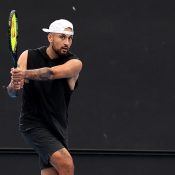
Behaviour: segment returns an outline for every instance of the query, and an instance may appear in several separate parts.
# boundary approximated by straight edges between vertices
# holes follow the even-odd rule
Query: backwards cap
[[[57,20],[51,23],[49,27],[49,29],[45,28],[41,29],[45,32],[50,33],[50,32],[55,33],[61,33],[71,35],[75,34],[74,33],[73,29],[73,25],[70,21],[63,19],[59,19],[61,20]],[[70,28],[73,30],[71,31],[65,31],[66,28]]]

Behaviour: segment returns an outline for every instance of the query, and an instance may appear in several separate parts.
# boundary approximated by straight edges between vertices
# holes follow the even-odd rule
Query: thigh
[[[46,128],[41,128],[35,128],[28,131],[22,133],[25,139],[34,149],[38,154],[40,159],[40,168],[43,169],[51,167],[52,165],[49,163],[50,157],[53,153],[63,148],[65,148],[64,147],[61,141],[57,138]]]

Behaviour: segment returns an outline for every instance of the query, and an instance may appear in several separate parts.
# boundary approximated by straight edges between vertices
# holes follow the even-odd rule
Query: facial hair
[[[55,53],[59,56],[61,56],[67,54],[67,53],[69,50],[68,48],[66,52],[61,52],[61,49],[63,48],[57,49],[56,48],[53,44],[52,47],[52,48]]]

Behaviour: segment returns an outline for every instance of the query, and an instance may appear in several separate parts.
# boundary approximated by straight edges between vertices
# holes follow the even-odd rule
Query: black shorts
[[[39,156],[40,168],[42,169],[52,167],[52,166],[49,161],[51,155],[55,152],[61,149],[66,147],[63,141],[60,140],[53,135],[49,130],[45,128],[40,127],[38,128],[34,128],[24,132],[22,132],[22,136],[23,135],[25,140],[29,143],[38,154]]]

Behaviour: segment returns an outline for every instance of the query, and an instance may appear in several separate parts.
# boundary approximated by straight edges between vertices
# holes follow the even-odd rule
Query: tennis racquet
[[[9,43],[9,47],[12,58],[13,64],[16,69],[17,65],[17,54],[18,38],[18,20],[16,10],[12,10],[10,13],[9,17],[8,26],[8,31]]]

